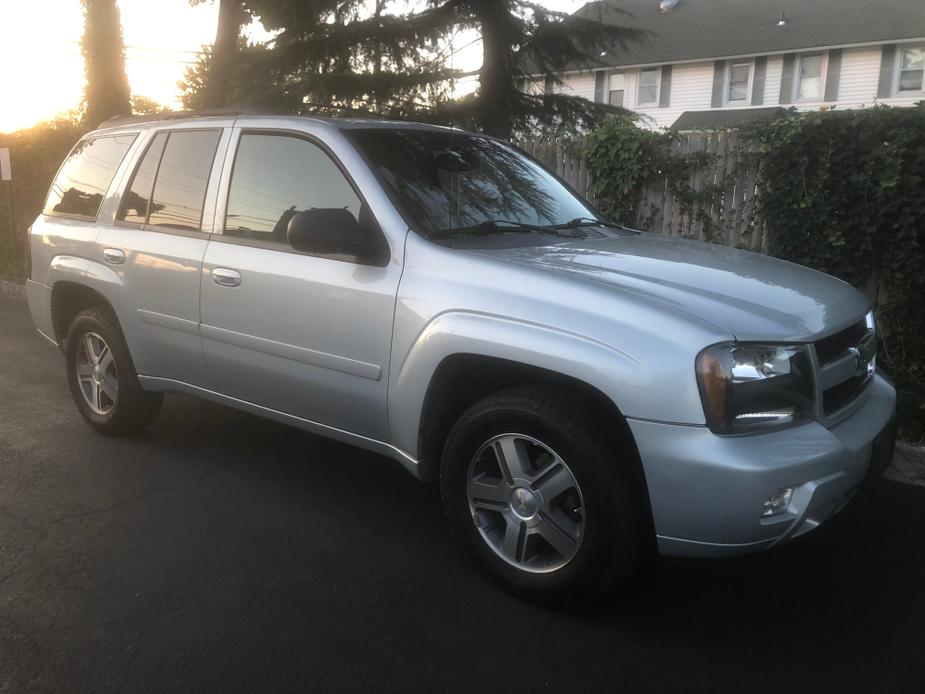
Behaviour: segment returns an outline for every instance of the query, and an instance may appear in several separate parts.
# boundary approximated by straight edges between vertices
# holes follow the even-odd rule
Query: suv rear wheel
[[[595,414],[576,402],[543,388],[515,388],[486,397],[467,410],[453,427],[446,444],[441,467],[441,488],[445,511],[455,533],[485,569],[508,590],[528,600],[559,605],[577,604],[599,596],[630,576],[640,562],[645,543],[640,486],[630,467],[636,463],[634,455],[606,432],[614,427],[601,427]]]
[[[138,380],[124,336],[111,312],[101,307],[94,307],[79,313],[71,324],[67,340],[67,370],[69,386],[77,408],[90,426],[104,434],[115,436],[136,434],[153,422],[159,412],[163,397],[161,393],[151,393],[143,390]]]

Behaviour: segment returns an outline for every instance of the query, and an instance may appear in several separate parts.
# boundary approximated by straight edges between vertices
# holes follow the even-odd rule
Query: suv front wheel
[[[447,440],[441,468],[441,487],[445,511],[454,531],[483,567],[507,589],[528,600],[559,605],[578,604],[605,592],[630,576],[639,563],[645,543],[640,484],[630,470],[636,459],[609,431],[615,429],[580,402],[558,396],[554,390],[539,388],[515,388],[486,397],[468,409],[456,423]]]
[[[101,307],[94,307],[78,314],[72,323],[67,338],[67,372],[70,389],[78,410],[91,427],[105,435],[118,436],[137,434],[154,421],[159,412],[163,397],[161,393],[146,392],[141,387],[122,331],[111,312]]]

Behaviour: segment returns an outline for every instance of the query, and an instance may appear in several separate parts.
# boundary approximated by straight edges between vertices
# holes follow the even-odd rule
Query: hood
[[[848,284],[831,276],[795,264],[758,254],[727,247],[647,233],[637,235],[579,240],[562,244],[483,251],[492,258],[529,266],[575,279],[606,285],[618,291],[645,296],[668,304],[731,333],[739,340],[796,341],[810,340],[838,330],[860,319],[870,306],[866,297]]]

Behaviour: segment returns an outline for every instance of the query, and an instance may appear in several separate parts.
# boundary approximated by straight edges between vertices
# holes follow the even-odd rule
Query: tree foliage
[[[86,85],[85,92],[87,123],[92,127],[105,120],[114,116],[131,114],[130,89],[125,70],[125,49],[119,10],[115,0],[81,0],[84,11],[84,32],[81,44],[82,53],[85,61]]]
[[[247,17],[242,0],[218,0],[219,7],[216,37],[206,57],[200,60],[198,65],[187,71],[186,80],[179,83],[180,88],[196,102],[196,108],[216,108],[235,103],[234,97],[238,95],[234,87],[236,63],[245,56],[239,55],[241,29]],[[201,5],[209,0],[189,0],[191,6]],[[196,86],[187,89],[187,84]]]
[[[10,148],[14,179],[11,189],[14,212],[14,230],[9,228],[10,215],[6,207],[9,198],[5,195],[0,195],[0,278],[21,279],[25,277],[25,265],[22,261],[27,249],[27,230],[41,210],[49,188],[59,166],[79,138],[85,131],[85,127],[81,122],[81,113],[75,110],[61,114],[52,120],[39,123],[30,128],[8,133],[0,133],[0,147]]]
[[[599,125],[615,109],[572,96],[527,92],[517,88],[529,78],[554,79],[563,65],[591,65],[602,48],[642,39],[644,33],[550,10],[530,0],[422,0],[409,6],[408,0],[243,0],[246,11],[259,19],[276,37],[263,48],[241,43],[230,72],[228,93],[235,95],[235,104],[268,106],[297,112],[341,115],[357,113],[466,125],[503,137],[537,128],[569,129]],[[475,94],[453,99],[452,83],[463,74],[448,67],[458,33],[470,29],[482,36],[483,64],[477,72],[479,84]],[[217,66],[215,57],[206,55],[181,84],[186,105],[208,104],[204,94]]]

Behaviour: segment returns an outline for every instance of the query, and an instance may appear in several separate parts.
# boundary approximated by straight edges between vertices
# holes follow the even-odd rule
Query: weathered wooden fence
[[[634,218],[620,221],[641,228],[670,235],[710,241],[753,250],[767,251],[767,234],[764,222],[757,211],[758,180],[761,159],[743,141],[737,131],[696,134],[678,134],[671,142],[671,153],[675,156],[702,154],[703,165],[692,166],[686,181],[669,181],[667,174],[658,177],[643,186]],[[550,138],[519,141],[517,145],[548,166],[580,193],[593,202],[590,174],[584,156],[586,138]]]

